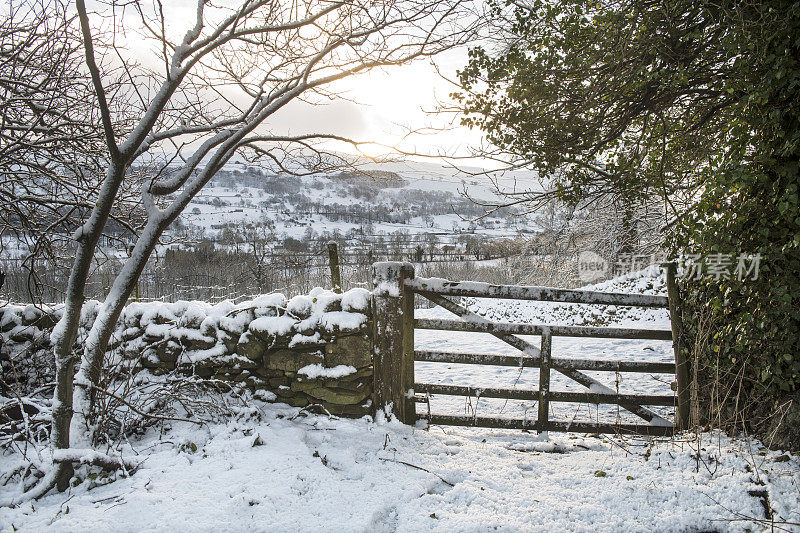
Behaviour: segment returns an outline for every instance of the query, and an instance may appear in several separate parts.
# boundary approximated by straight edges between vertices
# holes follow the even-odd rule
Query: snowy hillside
[[[470,233],[492,237],[510,237],[530,228],[525,221],[506,213],[476,221],[470,221],[483,213],[483,209],[472,203],[460,193],[465,190],[473,197],[481,199],[495,198],[486,179],[475,177],[458,178],[454,171],[434,164],[385,164],[364,173],[345,173],[329,175],[298,176],[269,174],[241,164],[228,165],[193,201],[182,216],[183,224],[211,238],[218,237],[226,226],[265,224],[277,237],[308,238],[315,234],[356,232],[363,235],[373,236],[398,232],[448,234]]]

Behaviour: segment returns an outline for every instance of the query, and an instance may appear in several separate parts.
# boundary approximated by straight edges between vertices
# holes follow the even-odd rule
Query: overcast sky
[[[352,101],[338,101],[322,107],[311,106],[299,102],[280,111],[269,123],[277,129],[294,132],[320,131],[341,133],[361,140],[372,140],[383,144],[394,145],[402,140],[400,146],[403,150],[430,153],[466,153],[468,146],[477,144],[481,137],[478,133],[453,124],[458,121],[450,114],[436,113],[439,102],[450,102],[449,94],[456,88],[444,78],[454,79],[456,71],[466,64],[466,50],[462,49],[443,54],[434,59],[439,71],[427,60],[372,72],[346,80],[339,87],[345,88],[343,95]],[[421,129],[425,132],[406,137],[409,132]]]
[[[427,59],[400,66],[372,71],[337,82],[334,88],[346,98],[321,105],[312,105],[297,101],[288,105],[268,120],[267,126],[276,134],[333,133],[362,141],[373,141],[380,144],[398,146],[405,151],[432,154],[466,154],[470,145],[477,145],[481,138],[479,133],[454,125],[454,116],[435,112],[439,102],[450,102],[449,94],[456,88],[436,71],[450,79],[455,79],[456,70],[466,65],[468,51],[464,48],[450,51],[434,58],[436,67]],[[123,20],[126,27],[132,30],[123,36],[117,36],[142,64],[163,70],[156,41],[142,41],[136,30],[142,23],[135,12],[127,9]],[[163,3],[166,14],[167,33],[178,42],[194,21],[196,0],[171,0]],[[363,146],[366,155],[377,155],[383,150],[378,147]],[[411,130],[426,130],[427,134],[408,135]],[[338,149],[353,150],[339,144]]]

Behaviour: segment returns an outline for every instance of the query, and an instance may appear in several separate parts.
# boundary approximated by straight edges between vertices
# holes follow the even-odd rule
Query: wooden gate
[[[413,264],[386,262],[373,265],[374,352],[375,406],[390,411],[404,423],[412,424],[419,420],[426,420],[431,424],[556,431],[668,435],[687,426],[689,410],[687,365],[678,345],[681,327],[678,311],[674,266],[668,266],[667,275],[669,297],[533,287],[493,285],[473,282],[454,282],[438,279],[415,278]],[[414,382],[414,361],[491,365],[539,368],[539,390],[525,390],[481,387],[479,397],[538,401],[538,416],[536,420],[416,413],[416,404],[431,394],[474,396],[477,388]],[[455,296],[657,308],[669,308],[673,330],[507,323],[490,321],[468,310],[447,296]],[[581,359],[553,356],[551,339],[555,336],[634,339],[673,340],[675,363]],[[414,329],[423,329],[489,333],[521,351],[520,356],[414,350]],[[678,395],[643,395],[619,394],[581,370],[676,374]],[[549,419],[549,402],[571,402],[601,404],[617,404],[642,419],[647,423],[601,423],[593,421],[555,421]],[[414,319],[414,294],[420,295],[459,316],[462,320]],[[554,370],[586,387],[586,392],[550,391],[550,373]],[[676,406],[675,424],[645,406]],[[537,347],[518,335],[541,336],[541,345]]]

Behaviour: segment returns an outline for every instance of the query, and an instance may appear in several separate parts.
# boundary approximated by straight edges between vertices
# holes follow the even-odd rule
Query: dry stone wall
[[[0,308],[0,380],[0,395],[11,396],[11,387],[24,394],[30,394],[38,387],[54,380],[54,364],[53,353],[50,346],[50,333],[57,319],[52,310],[41,311],[32,305],[26,306],[7,305]]]
[[[297,407],[314,406],[335,415],[357,417],[370,413],[373,384],[370,295],[366,289],[356,289],[340,294],[317,288],[307,294],[288,299],[280,294],[267,295],[239,304],[228,302],[212,305],[201,302],[150,303],[132,303],[126,306],[114,335],[108,359],[124,367],[159,375],[173,372],[213,380],[221,380],[235,387],[246,387],[265,400],[281,401]],[[4,381],[27,391],[53,378],[50,332],[62,313],[60,307],[38,309],[33,306],[0,306],[0,358]],[[77,349],[97,314],[98,302],[86,302]]]

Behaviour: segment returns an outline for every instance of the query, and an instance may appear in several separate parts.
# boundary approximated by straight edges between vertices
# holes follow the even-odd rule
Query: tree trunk
[[[164,229],[168,226],[170,221],[160,219],[148,223],[137,242],[131,254],[120,273],[116,277],[107,297],[101,306],[86,341],[81,366],[76,379],[79,384],[87,384],[99,385],[103,364],[110,339],[126,303],[131,295],[144,268]],[[98,428],[94,425],[91,416],[96,394],[92,388],[80,385],[75,392],[73,407],[76,417],[76,424],[87,428],[92,441],[96,440]]]
[[[56,366],[56,381],[50,438],[52,447],[59,449],[70,448],[70,430],[73,413],[74,373],[75,359],[73,353],[73,347],[76,340],[84,301],[85,289],[96,247],[107,221],[125,171],[119,165],[111,165],[108,170],[96,204],[87,223],[76,231],[78,247],[67,287],[64,314],[55,328],[51,337],[53,341]],[[73,472],[72,465],[68,463],[60,463],[54,466],[56,472],[54,481],[60,491],[66,490]],[[39,486],[43,488],[45,484],[44,480]],[[47,487],[42,494],[51,488]]]

